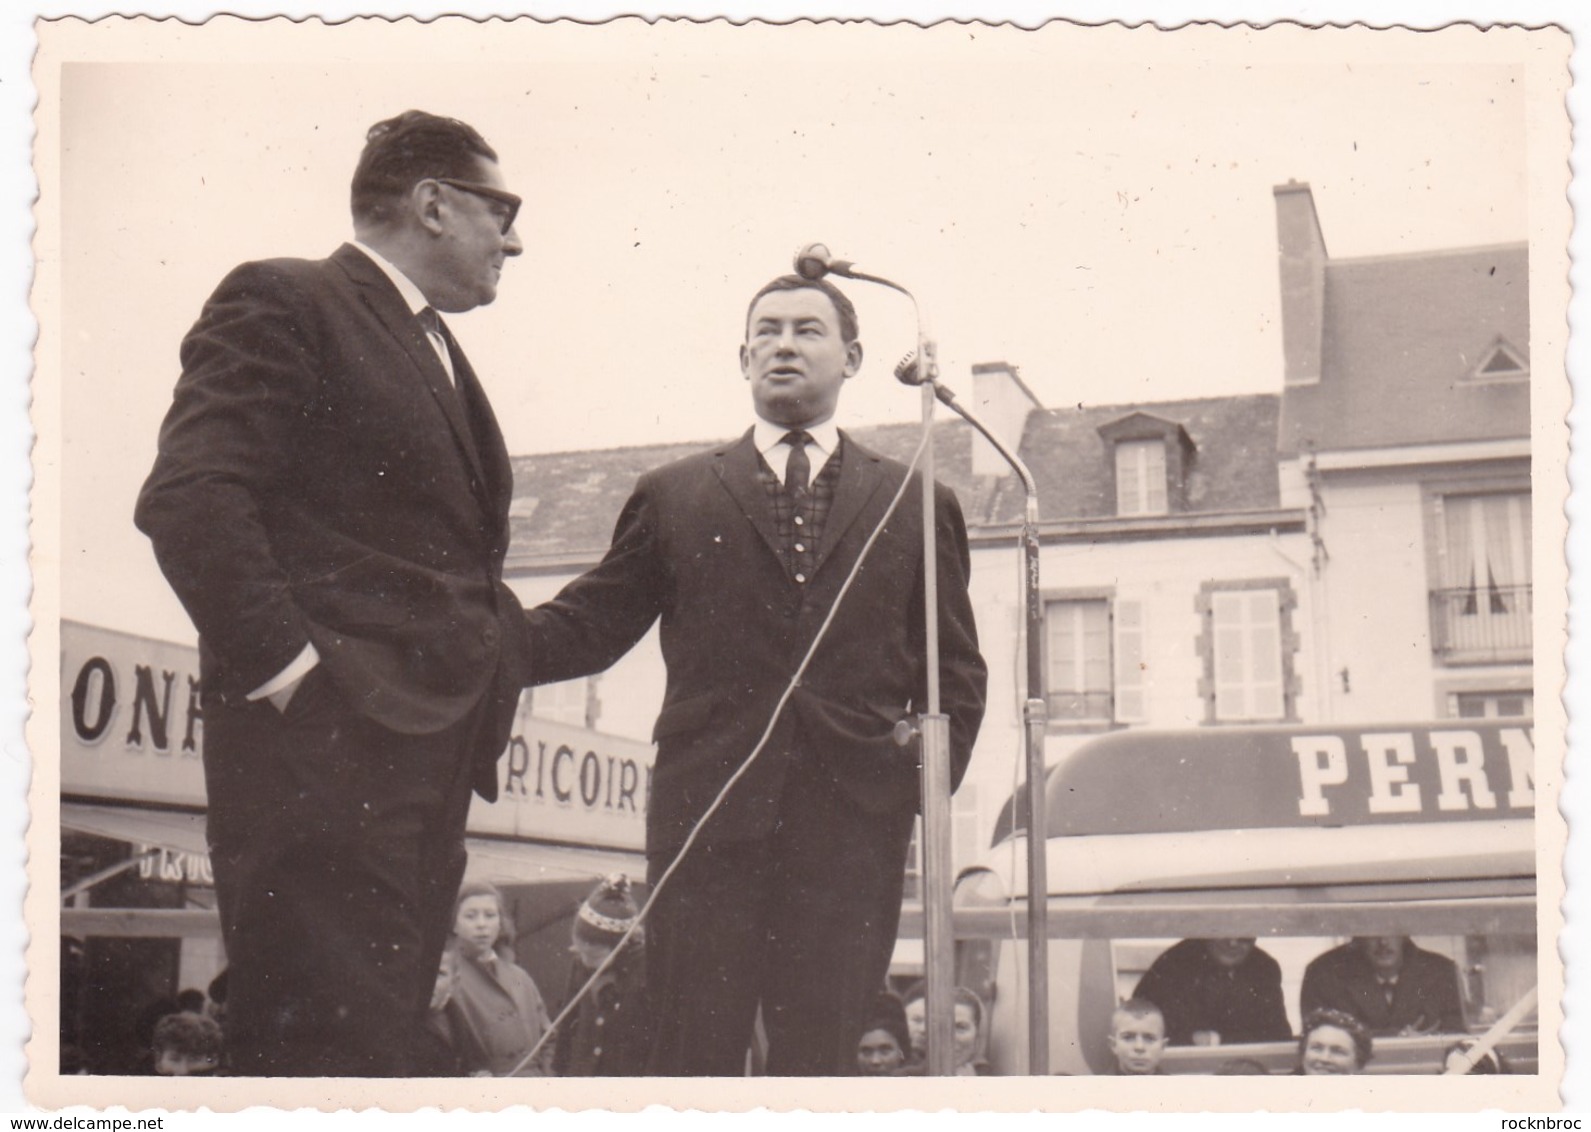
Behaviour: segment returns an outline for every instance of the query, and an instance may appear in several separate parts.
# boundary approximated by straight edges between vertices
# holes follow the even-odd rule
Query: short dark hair
[[[1345,1011],[1327,1008],[1316,1008],[1303,1019],[1299,1040],[1298,1051],[1301,1059],[1311,1033],[1316,1029],[1328,1026],[1340,1029],[1349,1034],[1355,1047],[1357,1066],[1361,1068],[1371,1060],[1373,1052],[1372,1036],[1364,1024],[1354,1015]]]
[[[748,331],[751,313],[760,299],[773,292],[809,289],[820,291],[830,299],[838,315],[842,340],[847,344],[857,341],[859,331],[856,311],[850,300],[836,286],[824,279],[811,280],[798,275],[790,274],[777,277],[758,290],[747,305],[746,320]]]
[[[1112,1012],[1112,1018],[1119,1012],[1133,1018],[1158,1017],[1164,1024],[1164,1013],[1158,1005],[1149,999],[1140,997],[1131,997],[1117,1005]]]
[[[391,219],[393,203],[421,180],[428,178],[476,179],[481,160],[497,162],[497,154],[474,128],[458,120],[412,110],[374,124],[367,132],[365,145],[353,177],[351,188],[351,209],[356,222],[381,223]]]
[[[889,990],[881,990],[875,997],[871,1012],[862,1030],[863,1036],[875,1030],[883,1030],[892,1036],[904,1055],[912,1050],[903,999]]]

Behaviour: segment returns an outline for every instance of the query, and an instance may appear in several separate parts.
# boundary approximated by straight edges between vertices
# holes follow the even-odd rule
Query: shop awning
[[[645,857],[638,853],[479,838],[467,840],[469,858],[465,877],[505,885],[532,885],[559,882],[593,883],[612,872],[624,872],[637,881],[645,878]],[[65,802],[61,808],[62,829],[180,853],[207,854],[204,814]],[[68,907],[62,909],[62,933],[77,936],[158,937],[213,936],[220,930],[213,909],[132,909]]]
[[[139,845],[153,846],[186,853],[206,854],[208,850],[205,835],[205,815],[201,813],[141,809],[121,806],[62,803],[61,808],[61,829]]]
[[[614,872],[623,872],[636,881],[644,880],[646,871],[645,856],[639,853],[470,837],[467,841],[469,860],[466,870],[466,879],[488,881],[497,885],[561,882],[595,882]]]
[[[595,881],[613,872],[624,872],[638,880],[644,878],[645,858],[639,853],[486,838],[468,838],[467,877],[501,883],[534,883],[550,881]],[[204,814],[78,803],[62,803],[61,828],[119,841],[196,854],[207,854]]]

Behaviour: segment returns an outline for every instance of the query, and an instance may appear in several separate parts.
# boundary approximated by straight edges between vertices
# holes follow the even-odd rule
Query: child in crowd
[[[450,1001],[458,1006],[456,1022],[468,1032],[468,1040],[484,1051],[490,1075],[547,1076],[551,1069],[552,1043],[546,1043],[534,1061],[520,1065],[551,1024],[542,997],[530,975],[510,959],[511,925],[505,914],[501,893],[486,882],[465,882],[455,902],[454,942],[460,958]]]
[[[586,992],[557,1035],[553,1067],[558,1076],[644,1076],[653,1033],[646,998],[642,928],[637,928],[623,944],[623,949]],[[639,911],[626,876],[616,872],[599,883],[578,909],[572,928],[572,964],[565,1001],[579,992],[614,951],[636,922]]]
[[[1115,1060],[1114,1066],[1109,1072],[1115,1075],[1163,1075],[1160,1064],[1166,1045],[1165,1023],[1160,1009],[1147,999],[1133,998],[1122,1003],[1112,1014],[1107,1041]]]

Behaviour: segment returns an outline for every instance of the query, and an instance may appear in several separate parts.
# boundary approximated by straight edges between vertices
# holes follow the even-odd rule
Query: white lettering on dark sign
[[[142,855],[138,868],[138,874],[141,879],[175,883],[183,883],[213,886],[214,882],[209,855],[159,847],[140,845],[135,848]]]
[[[1353,745],[1343,734],[1296,735],[1290,740],[1299,771],[1298,815],[1351,821],[1356,818],[1386,815],[1443,816],[1506,816],[1512,811],[1530,811],[1535,806],[1532,733],[1527,727],[1504,727],[1494,730],[1496,740],[1489,744],[1479,731],[1459,729],[1363,733]]]

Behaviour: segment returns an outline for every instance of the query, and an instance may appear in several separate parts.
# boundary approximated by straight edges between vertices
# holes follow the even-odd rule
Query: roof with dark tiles
[[[1029,415],[1019,451],[1038,480],[1042,521],[1114,517],[1109,456],[1098,427],[1138,411],[1182,425],[1194,447],[1187,488],[1187,511],[1208,514],[1277,508],[1276,433],[1280,399],[1273,395],[1248,395],[1141,404],[1036,410]],[[655,467],[726,442],[710,441],[516,457],[510,569],[594,559],[607,547],[618,515],[638,476]],[[973,431],[960,420],[941,419],[935,433],[936,478],[957,492],[970,527],[1018,523],[1023,515],[1023,493],[1015,477],[978,477],[971,472]],[[921,435],[915,423],[848,428],[860,443],[896,460],[909,462]]]
[[[1529,380],[1476,380],[1474,374],[1498,342],[1504,342],[1523,360],[1529,361],[1528,247],[1522,243],[1438,252],[1327,261],[1320,383],[1290,386],[1285,391],[1280,445],[1285,456],[1305,450],[1329,451],[1528,437],[1530,424]]]
[[[1107,518],[1116,515],[1111,457],[1099,428],[1135,414],[1147,414],[1182,426],[1194,448],[1188,469],[1185,513],[1230,513],[1279,507],[1279,492],[1275,440],[1280,401],[1276,395],[1260,394],[1124,405],[1082,406],[1036,411],[1029,416],[1020,451],[1037,481],[1041,520]],[[1022,519],[1023,499],[1020,483],[1002,479],[987,520],[996,523],[1016,523]]]

